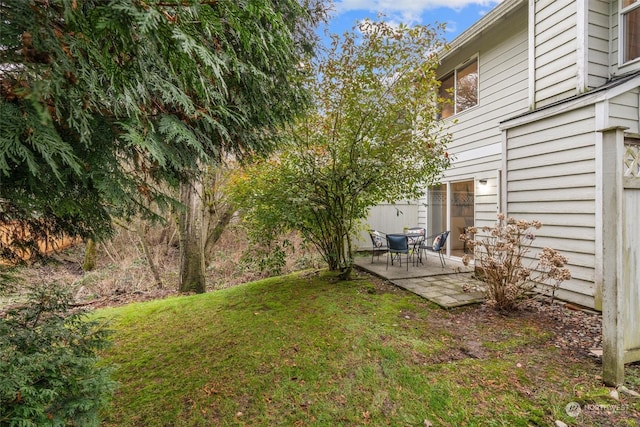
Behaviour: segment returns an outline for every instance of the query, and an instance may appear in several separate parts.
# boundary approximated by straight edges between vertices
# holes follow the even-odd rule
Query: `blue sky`
[[[445,34],[446,40],[450,41],[478,20],[498,4],[501,0],[334,0],[335,4],[329,28],[330,33],[341,33],[351,28],[356,21],[369,17],[376,20],[378,13],[383,13],[387,22],[394,23],[404,23],[408,25],[445,23],[447,29]]]

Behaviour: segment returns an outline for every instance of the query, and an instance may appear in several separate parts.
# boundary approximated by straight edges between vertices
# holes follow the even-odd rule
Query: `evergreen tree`
[[[304,54],[311,54],[314,44],[313,29],[323,14],[322,1],[264,0],[26,0],[0,3],[3,24],[0,35],[0,224],[5,225],[0,241],[0,256],[14,258],[22,248],[37,252],[37,241],[63,235],[101,239],[111,233],[111,218],[149,212],[149,202],[170,203],[160,189],[193,180],[199,173],[199,165],[219,161],[228,153],[239,159],[251,154],[269,152],[274,146],[273,129],[297,115],[307,104],[307,94],[296,75]]]

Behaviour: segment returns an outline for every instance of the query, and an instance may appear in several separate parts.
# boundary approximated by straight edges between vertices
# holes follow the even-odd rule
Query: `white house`
[[[544,224],[534,244],[537,248],[553,247],[569,258],[572,279],[564,284],[558,294],[559,298],[601,310],[606,275],[628,274],[638,299],[640,228],[638,218],[640,212],[640,0],[603,1],[597,0],[506,0],[450,43],[450,49],[442,56],[440,69],[441,95],[454,97],[452,105],[444,109],[442,119],[448,121],[453,140],[449,149],[455,159],[440,185],[430,189],[418,205],[417,222],[427,228],[429,235],[445,230],[452,230],[446,254],[450,257],[461,257],[464,249],[457,237],[469,225],[493,225],[498,211],[517,218],[541,220]]]
[[[564,283],[556,295],[562,299],[603,311],[605,375],[609,382],[620,381],[622,362],[640,359],[640,0],[505,0],[453,41],[440,59],[441,96],[452,99],[452,104],[444,108],[441,119],[447,121],[453,140],[449,150],[454,160],[439,185],[428,189],[423,199],[403,209],[400,217],[392,206],[375,207],[369,220],[371,226],[394,230],[417,224],[426,227],[429,235],[450,229],[447,257],[461,257],[465,249],[458,237],[468,225],[494,225],[498,211],[511,217],[541,221],[545,225],[538,232],[533,248],[553,247],[569,258],[572,279]]]
[[[429,188],[417,209],[417,222],[427,228],[429,236],[444,230],[452,230],[446,256],[459,258],[465,249],[457,237],[469,225],[495,225],[497,212],[503,212],[512,217],[542,221],[544,225],[534,242],[534,248],[553,247],[569,258],[572,279],[564,283],[557,295],[564,300],[601,310],[609,333],[605,338],[605,351],[614,352],[616,360],[640,360],[640,333],[620,339],[621,330],[640,330],[640,112],[640,0],[505,0],[453,41],[440,60],[441,96],[453,97],[452,104],[443,110],[442,119],[448,121],[453,140],[449,150],[455,159],[438,187]],[[618,330],[618,322],[627,326]]]

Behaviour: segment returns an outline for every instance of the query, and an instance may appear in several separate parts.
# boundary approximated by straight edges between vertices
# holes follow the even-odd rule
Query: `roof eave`
[[[523,4],[528,3],[528,0],[504,0],[479,20],[453,40],[448,44],[448,48],[441,57],[441,60],[452,54],[457,50],[468,43],[468,42],[495,25],[505,16],[517,9]]]

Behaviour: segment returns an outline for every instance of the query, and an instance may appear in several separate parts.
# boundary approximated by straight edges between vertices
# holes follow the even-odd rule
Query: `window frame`
[[[452,110],[451,114],[445,117],[443,113],[445,109],[444,106],[440,114],[440,119],[444,119],[455,116],[461,113],[477,107],[479,104],[479,96],[480,90],[479,86],[480,78],[479,55],[475,54],[453,68],[453,70],[443,75],[439,80],[442,85],[446,80],[453,79],[453,84],[452,86],[453,90],[449,98],[453,102],[445,107]],[[458,73],[464,70],[473,63],[477,64],[476,65],[477,82],[476,87],[476,103],[473,105],[458,111]],[[438,96],[442,98],[442,94],[439,88]]]
[[[635,0],[627,6],[624,6],[624,0],[619,0],[619,33],[618,42],[619,62],[620,66],[624,66],[640,62],[640,55],[630,60],[626,60],[626,56],[627,30],[625,24],[625,17],[631,12],[640,12],[640,0]]]

